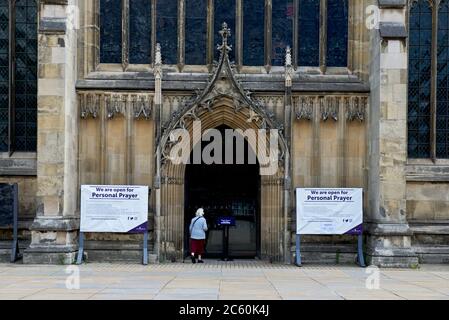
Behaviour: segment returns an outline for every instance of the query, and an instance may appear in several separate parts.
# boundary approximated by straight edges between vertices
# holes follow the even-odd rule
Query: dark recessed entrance
[[[188,227],[198,208],[204,208],[209,228],[206,250],[206,258],[217,258],[221,256],[223,243],[222,236],[222,228],[216,225],[216,219],[221,216],[232,216],[236,218],[236,226],[230,228],[229,239],[229,255],[234,258],[254,258],[260,256],[260,177],[258,164],[248,164],[248,157],[246,153],[245,164],[235,164],[231,165],[221,164],[208,165],[204,164],[191,164],[186,166],[185,182],[185,253],[189,253],[189,236]],[[224,132],[228,127],[219,127],[220,131]],[[245,140],[245,150],[248,150],[248,144]],[[234,156],[237,148],[234,144]],[[203,143],[203,147],[209,143]]]

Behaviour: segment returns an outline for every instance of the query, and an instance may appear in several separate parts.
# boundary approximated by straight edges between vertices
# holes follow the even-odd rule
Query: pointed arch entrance
[[[217,162],[213,164],[203,162],[194,164],[193,150],[190,159],[190,164],[186,165],[185,181],[184,232],[184,253],[189,253],[189,226],[198,208],[204,208],[209,227],[206,245],[207,258],[216,258],[222,256],[223,242],[223,229],[217,225],[217,218],[224,216],[234,217],[237,226],[230,228],[229,241],[229,255],[233,258],[245,258],[252,259],[260,256],[260,167],[255,153],[244,138],[240,134],[238,138],[245,141],[239,146],[235,142],[232,147],[232,163],[226,162],[226,135],[238,134],[228,126],[222,125],[215,128],[217,133],[220,133],[220,144],[219,149],[212,152]],[[201,152],[208,152],[209,142],[204,142],[199,145]]]
[[[157,176],[161,184],[156,196],[158,204],[156,239],[157,251],[161,260],[167,260],[182,259],[184,255],[184,232],[186,211],[185,204],[185,179],[186,167],[185,163],[175,164],[170,158],[170,153],[173,147],[180,142],[172,140],[174,130],[183,129],[192,137],[192,147],[201,140],[201,136],[206,130],[223,126],[244,131],[250,129],[259,132],[267,133],[265,144],[270,146],[270,136],[275,132],[279,135],[278,145],[269,147],[275,147],[277,152],[275,160],[277,170],[270,172],[260,170],[260,189],[259,193],[260,201],[260,244],[259,249],[261,258],[277,261],[286,260],[287,254],[288,225],[287,216],[288,208],[287,189],[283,187],[289,174],[284,165],[289,163],[289,149],[282,133],[282,127],[276,120],[273,114],[267,113],[266,108],[252,98],[252,94],[241,86],[235,75],[233,65],[229,60],[228,53],[231,49],[227,44],[227,40],[230,35],[230,31],[224,23],[221,33],[223,41],[219,47],[220,53],[220,59],[215,68],[207,87],[193,99],[180,108],[164,126],[158,139],[157,155],[158,161]],[[256,138],[250,136],[247,140],[253,151],[257,150],[258,142]],[[194,125],[198,120],[201,124],[201,132],[194,131]],[[234,180],[238,183],[240,177],[236,176]]]
[[[186,218],[191,216],[190,208],[186,206],[191,199],[186,198],[186,178],[190,178],[186,171],[189,165],[181,164],[173,164],[170,160],[166,160],[161,167],[161,239],[161,256],[162,260],[182,259],[186,251],[185,234]],[[254,241],[254,249],[257,255],[264,259],[282,260],[284,256],[284,245],[283,241],[284,231],[283,202],[284,168],[280,166],[275,175],[261,175],[259,169],[255,178],[252,174],[251,179],[258,179],[252,186],[258,188],[252,196],[257,201],[257,215],[255,225],[249,226],[258,228]],[[257,124],[249,122],[244,112],[236,113],[231,100],[223,99],[214,106],[212,112],[206,113],[200,118],[203,132],[207,130],[224,126],[231,129],[240,129],[244,131],[248,129],[258,129]],[[246,176],[238,176],[239,170],[235,168],[227,171],[234,176],[228,177],[238,185]],[[256,141],[247,141],[253,150],[257,150]],[[191,122],[186,128],[193,136],[193,126]],[[219,177],[208,177],[220,185],[224,181],[214,180]],[[232,202],[226,205],[231,206]],[[240,166],[235,163],[235,167]]]

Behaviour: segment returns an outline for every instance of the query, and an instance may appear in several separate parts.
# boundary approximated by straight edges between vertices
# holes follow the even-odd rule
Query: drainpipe
[[[162,80],[162,64],[160,44],[158,43],[156,46],[155,63],[154,67],[155,83],[155,93],[154,97],[156,128],[156,139],[157,143],[156,158],[156,178],[154,184],[156,191],[156,215],[155,224],[156,228],[155,241],[155,253],[157,256],[158,261],[160,261],[161,233],[161,144],[162,140],[161,131],[161,123],[162,119],[161,115],[162,111],[162,90],[161,86]]]

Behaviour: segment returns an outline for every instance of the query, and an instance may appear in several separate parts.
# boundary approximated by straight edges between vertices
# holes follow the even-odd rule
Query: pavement
[[[273,264],[257,261],[245,261],[225,262],[210,260],[203,264],[175,263],[144,266],[135,264],[104,264],[90,263],[79,266],[43,266],[0,264],[0,300],[85,300],[89,299],[100,300],[269,300],[417,300],[425,299],[440,300],[449,300],[449,265],[424,265],[417,269],[379,269],[372,267],[365,269],[354,266],[320,266],[308,265],[301,268],[291,265]]]

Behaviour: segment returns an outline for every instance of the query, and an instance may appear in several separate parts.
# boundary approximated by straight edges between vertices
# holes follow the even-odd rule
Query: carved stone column
[[[77,129],[78,113],[75,90],[76,66],[77,0],[41,0],[40,5],[39,39],[38,48],[39,52],[38,107],[38,114],[37,207],[37,213],[36,218],[31,228],[32,240],[30,247],[24,252],[24,263],[31,264],[69,264],[73,262],[77,251],[77,240],[79,225],[78,212],[77,159]]]

